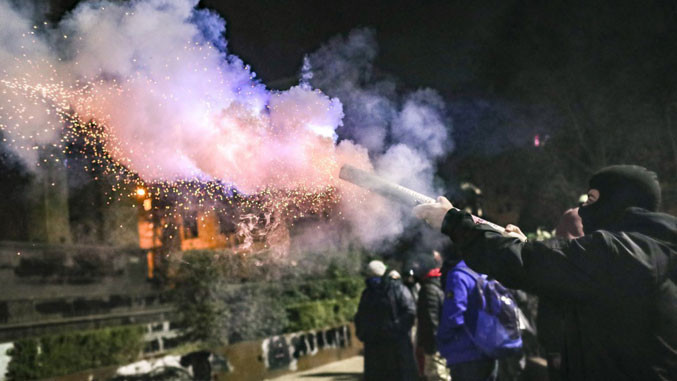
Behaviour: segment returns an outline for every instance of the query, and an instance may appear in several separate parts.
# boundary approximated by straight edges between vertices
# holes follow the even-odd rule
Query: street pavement
[[[362,380],[363,368],[363,356],[356,356],[347,359],[335,362],[322,366],[301,372],[291,374],[268,380],[271,381],[295,381],[299,380],[310,381],[357,381]]]
[[[363,356],[356,356],[350,358],[301,372],[291,374],[268,380],[269,381],[362,381],[363,377]],[[547,381],[547,366],[544,359],[536,357],[529,357],[527,360],[527,365],[520,379],[528,381]]]

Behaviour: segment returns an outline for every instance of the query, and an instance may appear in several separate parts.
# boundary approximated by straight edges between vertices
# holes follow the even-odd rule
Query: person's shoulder
[[[642,232],[619,230],[611,230],[601,229],[564,243],[564,245],[576,248],[580,248],[585,250],[594,249],[603,249],[615,251],[628,251],[627,249],[638,245],[632,241],[642,240],[650,240],[654,238]]]
[[[476,283],[475,276],[471,275],[475,272],[466,266],[457,266],[452,269],[447,276],[448,280],[447,281],[448,284],[462,284],[468,287],[472,287]]]
[[[427,279],[421,283],[421,288],[419,292],[421,294],[425,293],[434,292],[437,290],[441,289],[441,281],[439,277],[435,277],[437,278],[433,278]]]
[[[677,242],[677,218],[669,214],[648,211],[640,208],[628,208],[619,226],[618,230],[623,232],[632,233],[632,232],[640,234],[650,239],[665,242],[674,246]]]
[[[548,240],[548,244],[560,248],[565,248],[569,247],[587,249],[594,247],[609,247],[614,245],[614,243],[617,239],[617,233],[606,230],[598,230],[577,238],[569,240],[558,238],[552,240]]]
[[[450,274],[456,274],[456,275],[472,277],[472,274],[476,274],[476,272],[469,267],[465,262],[466,261],[460,261],[459,263],[455,265],[451,270],[450,268]]]
[[[580,253],[580,258],[586,261],[596,263],[597,267],[613,272],[620,271],[633,276],[638,285],[642,279],[650,283],[656,272],[659,268],[662,261],[654,257],[661,254],[664,250],[653,250],[652,248],[660,246],[654,238],[643,233],[632,231],[598,230],[575,240],[571,242],[572,249],[568,252],[576,251]]]
[[[390,291],[399,292],[403,289],[406,289],[406,287],[400,279],[395,279],[387,277],[383,280],[382,286],[384,290],[386,290]]]

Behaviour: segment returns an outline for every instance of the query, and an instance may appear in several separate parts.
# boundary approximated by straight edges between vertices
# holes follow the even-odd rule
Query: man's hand
[[[451,202],[443,196],[440,196],[435,203],[424,204],[414,207],[413,212],[416,217],[423,220],[434,229],[440,230],[445,216],[448,211],[453,208]]]
[[[510,224],[505,227],[505,232],[502,234],[507,237],[511,237],[520,239],[522,242],[526,242],[527,238],[525,234],[523,233],[519,227],[511,224]]]

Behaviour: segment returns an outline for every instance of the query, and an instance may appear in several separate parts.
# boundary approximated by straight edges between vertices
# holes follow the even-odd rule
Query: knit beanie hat
[[[385,264],[381,261],[377,260],[372,260],[374,261],[369,262],[366,271],[368,277],[381,277],[385,274],[386,268]]]
[[[651,211],[658,211],[661,199],[661,191],[657,176],[654,172],[642,167],[634,165],[615,165],[603,169],[593,175],[589,182],[589,189],[598,189],[599,197],[594,203],[580,207],[578,212],[582,220],[585,233],[590,233],[596,230],[606,228],[618,222],[627,208],[632,207],[639,207]]]

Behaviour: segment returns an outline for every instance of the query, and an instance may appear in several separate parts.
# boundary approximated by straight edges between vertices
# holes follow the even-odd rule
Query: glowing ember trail
[[[432,194],[434,160],[444,153],[447,135],[443,100],[433,91],[425,88],[394,102],[378,96],[376,91],[357,88],[340,57],[374,57],[369,51],[348,54],[340,49],[372,49],[370,35],[357,31],[344,43],[335,40],[305,61],[302,83],[285,91],[271,91],[259,82],[249,66],[227,51],[224,19],[208,10],[195,8],[198,0],[83,1],[55,25],[32,22],[6,0],[0,0],[0,129],[4,143],[20,156],[29,169],[75,157],[87,159],[83,170],[115,180],[108,199],[130,197],[143,202],[144,211],[162,209],[168,218],[180,219],[181,212],[198,210],[222,213],[219,205],[235,205],[242,210],[228,216],[239,221],[244,242],[252,232],[249,225],[267,226],[270,235],[281,219],[288,225],[309,216],[334,232],[327,221],[347,221],[349,239],[374,245],[405,230],[407,212],[338,179],[339,169],[345,162],[362,169],[372,169],[372,161],[382,175],[417,190]],[[310,60],[320,67],[319,81],[330,88],[335,81],[339,86],[334,92],[352,106],[351,122],[365,128],[338,143],[337,128],[343,125],[344,107],[338,98],[330,97],[310,85]],[[147,197],[163,201],[161,207],[144,201]],[[316,241],[328,242],[320,233]]]
[[[223,29],[223,21],[214,14],[193,9],[194,1],[169,2],[152,0],[127,4],[103,3],[82,3],[57,28],[33,26],[22,37],[11,57],[12,67],[3,69],[1,82],[0,125],[6,142],[38,166],[46,160],[36,152],[51,146],[70,154],[78,141],[83,154],[91,160],[90,167],[99,166],[123,183],[135,183],[153,195],[171,195],[194,200],[203,207],[209,200],[222,199],[234,189],[242,193],[264,195],[251,202],[257,207],[273,210],[295,218],[329,209],[339,201],[337,173],[343,161],[369,166],[366,152],[350,144],[339,150],[335,144],[335,131],[343,116],[341,103],[307,86],[298,86],[282,92],[269,91],[255,80],[255,74],[238,59],[217,48],[203,28],[209,21]],[[59,47],[68,49],[68,61],[59,57],[42,41],[56,30],[60,34],[64,31]],[[215,44],[226,45],[219,33]],[[127,48],[111,48],[111,42]],[[3,11],[14,12],[6,3]],[[161,22],[174,28],[159,28]],[[178,50],[176,41],[185,41]]]

